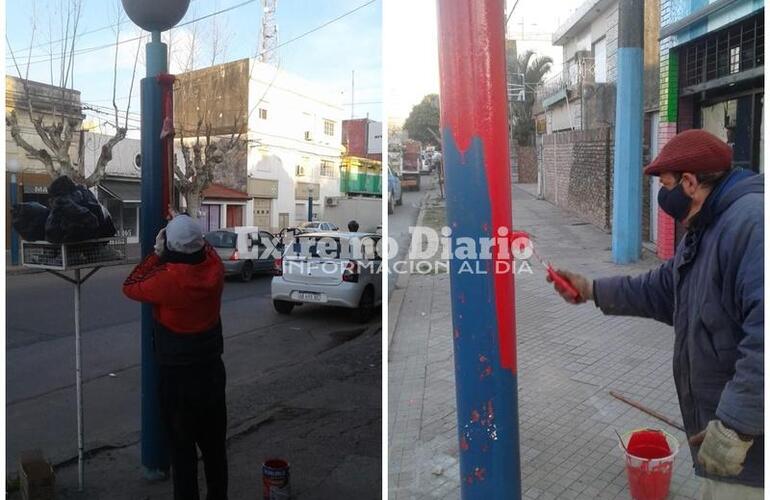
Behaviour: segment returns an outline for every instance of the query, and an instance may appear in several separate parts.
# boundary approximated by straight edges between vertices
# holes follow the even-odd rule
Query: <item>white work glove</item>
[[[707,473],[720,476],[735,476],[741,473],[747,452],[753,444],[753,439],[740,437],[735,431],[726,427],[718,420],[711,420],[705,430],[689,439],[690,444],[696,446],[701,445],[697,457],[698,461],[704,468]]]
[[[165,233],[166,229],[162,228],[158,233],[156,237],[154,248],[154,252],[158,257],[162,257],[165,250],[165,245],[166,237]]]

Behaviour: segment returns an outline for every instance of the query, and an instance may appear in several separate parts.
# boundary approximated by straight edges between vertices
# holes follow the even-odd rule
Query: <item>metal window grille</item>
[[[325,135],[329,136],[333,136],[334,134],[334,128],[335,122],[330,120],[324,120],[324,131]]]
[[[701,84],[706,82],[762,66],[764,62],[764,10],[760,13],[734,25],[715,32],[689,43],[682,47],[682,73],[680,77],[681,84],[685,87]]]
[[[335,177],[335,170],[334,162],[327,160],[321,160],[320,175],[327,177]]]

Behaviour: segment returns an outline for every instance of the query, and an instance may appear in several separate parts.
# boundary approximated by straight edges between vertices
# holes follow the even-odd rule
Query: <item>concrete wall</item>
[[[339,226],[341,231],[347,231],[347,224],[352,220],[356,220],[359,224],[359,231],[364,232],[375,232],[377,226],[382,224],[382,198],[354,197],[349,198],[345,197],[338,200],[337,206],[331,207],[326,207],[324,214],[325,219]]]
[[[613,126],[615,122],[616,84],[613,82],[601,84],[584,83],[582,89],[582,125],[584,129],[589,130]]]
[[[618,4],[616,1],[610,8],[606,15],[606,46],[607,68],[607,82],[614,82],[617,78],[617,61],[618,39],[618,27],[619,19]]]
[[[660,0],[645,0],[644,5],[644,39],[643,56],[644,72],[643,77],[644,107],[645,111],[659,109],[660,67],[660,45],[658,39],[660,28]]]
[[[211,135],[217,136],[246,131],[248,110],[248,83],[249,59],[240,60],[177,75],[174,90],[174,123],[177,133],[177,139],[181,134],[187,137],[196,136],[198,122],[202,120],[202,126],[211,126]],[[202,130],[200,135],[205,137],[205,130]]]
[[[112,160],[106,165],[106,174],[115,176],[141,178],[141,170],[135,166],[134,162],[136,155],[141,153],[141,140],[125,138],[114,146],[112,150]],[[109,141],[112,136],[87,131],[84,135],[84,150],[85,176],[90,175],[95,169],[96,164],[101,153],[101,147]]]
[[[574,213],[582,219],[603,229],[609,229],[611,220],[613,141],[611,129],[604,128],[594,130],[563,132],[544,136],[542,153],[545,198],[559,207]]]

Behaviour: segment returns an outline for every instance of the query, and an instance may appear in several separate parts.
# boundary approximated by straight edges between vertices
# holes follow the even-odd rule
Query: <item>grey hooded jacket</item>
[[[764,451],[764,371],[764,301],[763,290],[764,272],[763,243],[764,239],[763,212],[764,176],[737,170],[714,188],[690,229],[677,248],[675,256],[659,268],[635,277],[614,277],[595,280],[594,285],[595,302],[605,314],[638,316],[652,318],[673,326],[675,333],[673,365],[675,382],[687,437],[704,430],[710,420],[718,419],[737,432],[754,436],[754,443],[749,450],[742,473],[735,477],[709,476],[696,461],[698,447],[691,447],[696,475],[718,480],[763,487]]]

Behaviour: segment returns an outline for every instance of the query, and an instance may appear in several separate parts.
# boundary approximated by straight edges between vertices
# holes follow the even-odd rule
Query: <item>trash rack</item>
[[[125,264],[127,259],[126,251],[127,247],[125,238],[111,237],[57,245],[44,241],[21,241],[22,265],[25,267],[42,269],[74,284],[75,331],[75,350],[78,454],[78,487],[81,492],[84,486],[84,448],[81,349],[81,285],[97,271],[103,267]],[[67,271],[73,271],[74,277],[67,276]],[[90,270],[83,277],[81,273],[86,269]]]

